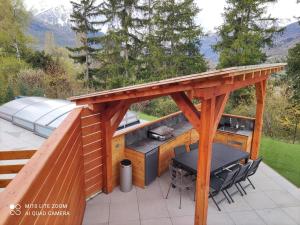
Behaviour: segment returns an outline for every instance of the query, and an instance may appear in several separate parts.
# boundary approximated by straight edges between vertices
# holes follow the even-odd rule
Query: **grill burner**
[[[169,139],[172,137],[173,137],[173,133],[171,133],[175,130],[174,129],[167,126],[163,126],[165,125],[158,127],[154,129],[148,131],[148,135],[149,137],[157,140],[162,141]]]

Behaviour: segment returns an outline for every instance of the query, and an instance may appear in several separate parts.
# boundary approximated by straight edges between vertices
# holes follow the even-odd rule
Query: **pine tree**
[[[96,0],[82,0],[78,3],[71,1],[73,7],[73,11],[71,15],[71,21],[73,24],[72,28],[76,33],[79,38],[80,36],[80,46],[73,48],[68,48],[73,54],[71,57],[77,62],[85,65],[84,79],[86,83],[86,86],[90,87],[95,86],[95,81],[93,78],[95,71],[91,65],[94,59],[95,59],[95,55],[97,51],[98,38],[96,34],[99,32],[99,27],[100,23],[97,21],[97,17],[100,16],[98,6],[95,4]]]
[[[218,33],[220,37],[220,41],[213,47],[220,55],[218,67],[221,68],[236,66],[259,64],[266,61],[266,53],[262,50],[266,47],[271,47],[273,44],[273,35],[281,31],[276,25],[277,20],[269,15],[266,15],[266,4],[276,2],[276,0],[227,0],[227,7],[225,7],[224,20],[224,24],[218,28]]]
[[[100,76],[105,77],[106,84],[110,83],[110,87],[114,87],[123,86],[136,80],[136,71],[138,54],[140,50],[141,36],[137,30],[142,26],[142,21],[135,13],[140,10],[137,0],[122,0],[118,1],[112,0],[105,0],[101,5],[101,14],[106,18],[101,22],[108,27],[107,33],[101,39],[101,45],[102,47],[98,56],[101,63]]]
[[[218,32],[220,39],[214,47],[214,50],[219,53],[219,59],[218,68],[223,68],[237,66],[260,64],[266,61],[267,58],[264,49],[264,48],[273,46],[273,39],[274,35],[282,31],[276,25],[277,19],[270,16],[271,15],[266,15],[266,4],[276,2],[276,0],[227,0],[227,5],[225,8],[224,19],[224,23],[218,28]],[[231,97],[231,102],[234,107],[242,102],[250,103],[252,100],[251,88],[246,88],[234,92]]]
[[[156,49],[156,54],[161,55],[161,68],[164,77],[183,75],[202,72],[207,69],[207,65],[200,51],[200,37],[203,35],[201,27],[196,25],[194,21],[195,17],[199,11],[193,0],[182,0],[180,1],[170,0],[164,1],[157,1],[154,8],[154,15],[153,20],[155,25],[154,38],[154,42],[159,44]]]

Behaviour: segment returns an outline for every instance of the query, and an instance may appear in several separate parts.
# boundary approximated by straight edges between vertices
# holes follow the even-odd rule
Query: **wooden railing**
[[[0,160],[9,160],[7,161],[14,160],[18,160],[23,159],[27,160],[31,158],[36,151],[37,150],[0,150]],[[0,165],[0,175],[13,175],[18,173],[23,167],[25,163],[14,162],[16,163],[14,164],[5,164],[5,163]],[[11,182],[13,178],[2,178],[1,176],[0,181],[0,188],[4,188]]]
[[[41,147],[8,185],[4,191],[0,193],[0,224],[70,224],[81,224],[85,207],[84,165],[81,129],[81,107],[73,110],[70,114],[45,142]]]

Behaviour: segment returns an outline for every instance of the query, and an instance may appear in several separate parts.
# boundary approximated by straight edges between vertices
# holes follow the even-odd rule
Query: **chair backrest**
[[[259,158],[258,159],[253,161],[249,169],[248,176],[251,176],[255,174],[258,168],[260,163],[261,163],[262,159],[261,157]]]
[[[239,182],[245,179],[246,179],[247,176],[249,172],[249,167],[250,169],[251,164],[249,161],[248,163],[244,165],[240,165],[240,169],[235,179],[235,182]]]
[[[170,162],[169,167],[169,176],[170,174],[171,183],[176,186],[178,186],[180,183],[180,179],[181,181],[184,171],[180,168],[176,167],[173,162]]]
[[[175,146],[174,151],[175,157],[186,152],[186,146],[185,145],[181,145],[176,147]]]
[[[229,188],[234,184],[236,176],[237,176],[240,170],[240,167],[237,168],[227,173],[227,175],[224,179],[224,181],[222,187],[222,188],[226,189],[224,188]]]
[[[194,142],[196,143],[193,143],[189,145],[190,151],[194,150],[198,150],[198,142]]]

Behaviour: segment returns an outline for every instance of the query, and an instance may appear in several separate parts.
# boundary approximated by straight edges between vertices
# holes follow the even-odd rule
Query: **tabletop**
[[[229,166],[243,159],[248,159],[249,157],[249,153],[227,145],[219,143],[213,143],[212,150],[211,171],[211,173],[214,173],[221,169]],[[198,154],[198,150],[192,150],[192,151],[184,153],[180,155],[173,158],[174,163],[183,167],[186,169],[191,171],[195,173],[197,172]]]

